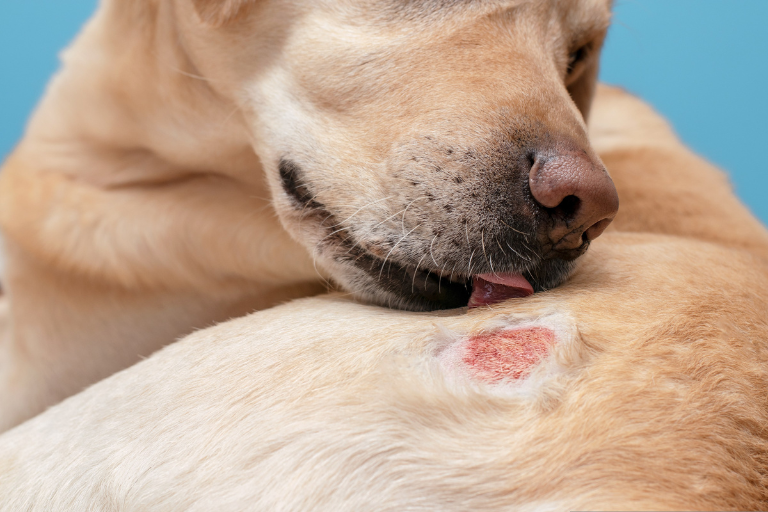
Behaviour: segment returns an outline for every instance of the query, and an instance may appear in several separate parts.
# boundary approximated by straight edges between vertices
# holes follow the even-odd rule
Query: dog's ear
[[[210,25],[216,26],[220,26],[236,20],[244,16],[256,0],[191,0],[198,15],[202,21]]]
[[[598,56],[594,56],[586,65],[576,80],[568,86],[568,90],[572,99],[581,112],[585,121],[587,121],[592,102],[596,89],[599,67],[599,60]]]

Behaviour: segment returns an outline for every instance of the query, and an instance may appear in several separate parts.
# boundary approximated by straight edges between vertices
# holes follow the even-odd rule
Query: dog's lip
[[[493,273],[489,274],[481,274],[473,276],[472,281],[472,293],[469,300],[468,306],[470,309],[495,304],[511,298],[523,298],[532,295],[534,291],[533,287],[523,275],[519,273]]]
[[[375,252],[360,247],[361,251],[353,260],[355,265],[369,275],[376,284],[377,288],[394,295],[401,305],[405,305],[409,309],[428,311],[466,307],[471,293],[471,280],[469,276],[455,272],[451,273],[427,267],[418,266],[410,262],[403,262],[393,258],[381,258]]]
[[[411,281],[410,292],[400,289],[404,299],[408,294],[414,297],[420,296],[435,304],[442,302],[441,284],[444,292],[451,288],[459,287],[466,290],[463,304],[454,303],[447,307],[466,307],[470,309],[495,304],[509,299],[527,297],[534,293],[534,288],[521,272],[498,272],[468,275],[409,264],[397,261],[390,258],[387,263],[391,269],[397,268],[399,274]],[[384,261],[372,251],[366,251],[368,255],[384,265]],[[383,275],[389,276],[390,272],[382,268],[378,279]],[[429,279],[433,281],[432,285],[428,286]],[[438,289],[435,296],[435,285]]]

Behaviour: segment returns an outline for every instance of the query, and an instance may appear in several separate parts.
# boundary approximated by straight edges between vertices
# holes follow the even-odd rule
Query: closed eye
[[[579,48],[569,54],[567,69],[566,74],[571,76],[579,65],[579,64],[585,61],[589,54],[591,49],[591,43],[589,43],[579,47]]]

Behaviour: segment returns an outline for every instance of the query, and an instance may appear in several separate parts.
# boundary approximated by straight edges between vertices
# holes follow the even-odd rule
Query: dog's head
[[[611,179],[587,140],[585,121],[595,85],[599,52],[610,20],[610,0],[191,0],[179,3],[186,14],[186,44],[197,69],[206,76],[227,77],[222,83],[239,85],[219,92],[236,98],[249,117],[255,148],[265,166],[279,217],[290,233],[313,252],[317,262],[341,285],[369,301],[398,308],[425,310],[466,306],[472,292],[472,281],[508,283],[521,275],[538,291],[554,287],[567,277],[574,261],[605,228],[618,210],[618,198]]]

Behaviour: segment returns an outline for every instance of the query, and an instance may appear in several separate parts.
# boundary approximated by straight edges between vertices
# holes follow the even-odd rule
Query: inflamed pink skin
[[[441,367],[450,380],[457,379],[460,383],[467,379],[493,387],[527,379],[536,367],[543,363],[560,340],[554,328],[538,323],[532,324],[490,329],[455,338],[440,350],[437,357]]]
[[[462,361],[473,378],[489,384],[494,384],[502,381],[522,379],[528,376],[536,365],[548,355],[550,350],[555,345],[555,333],[550,329],[543,327],[528,327],[510,330],[503,330],[471,336],[466,343]]]

